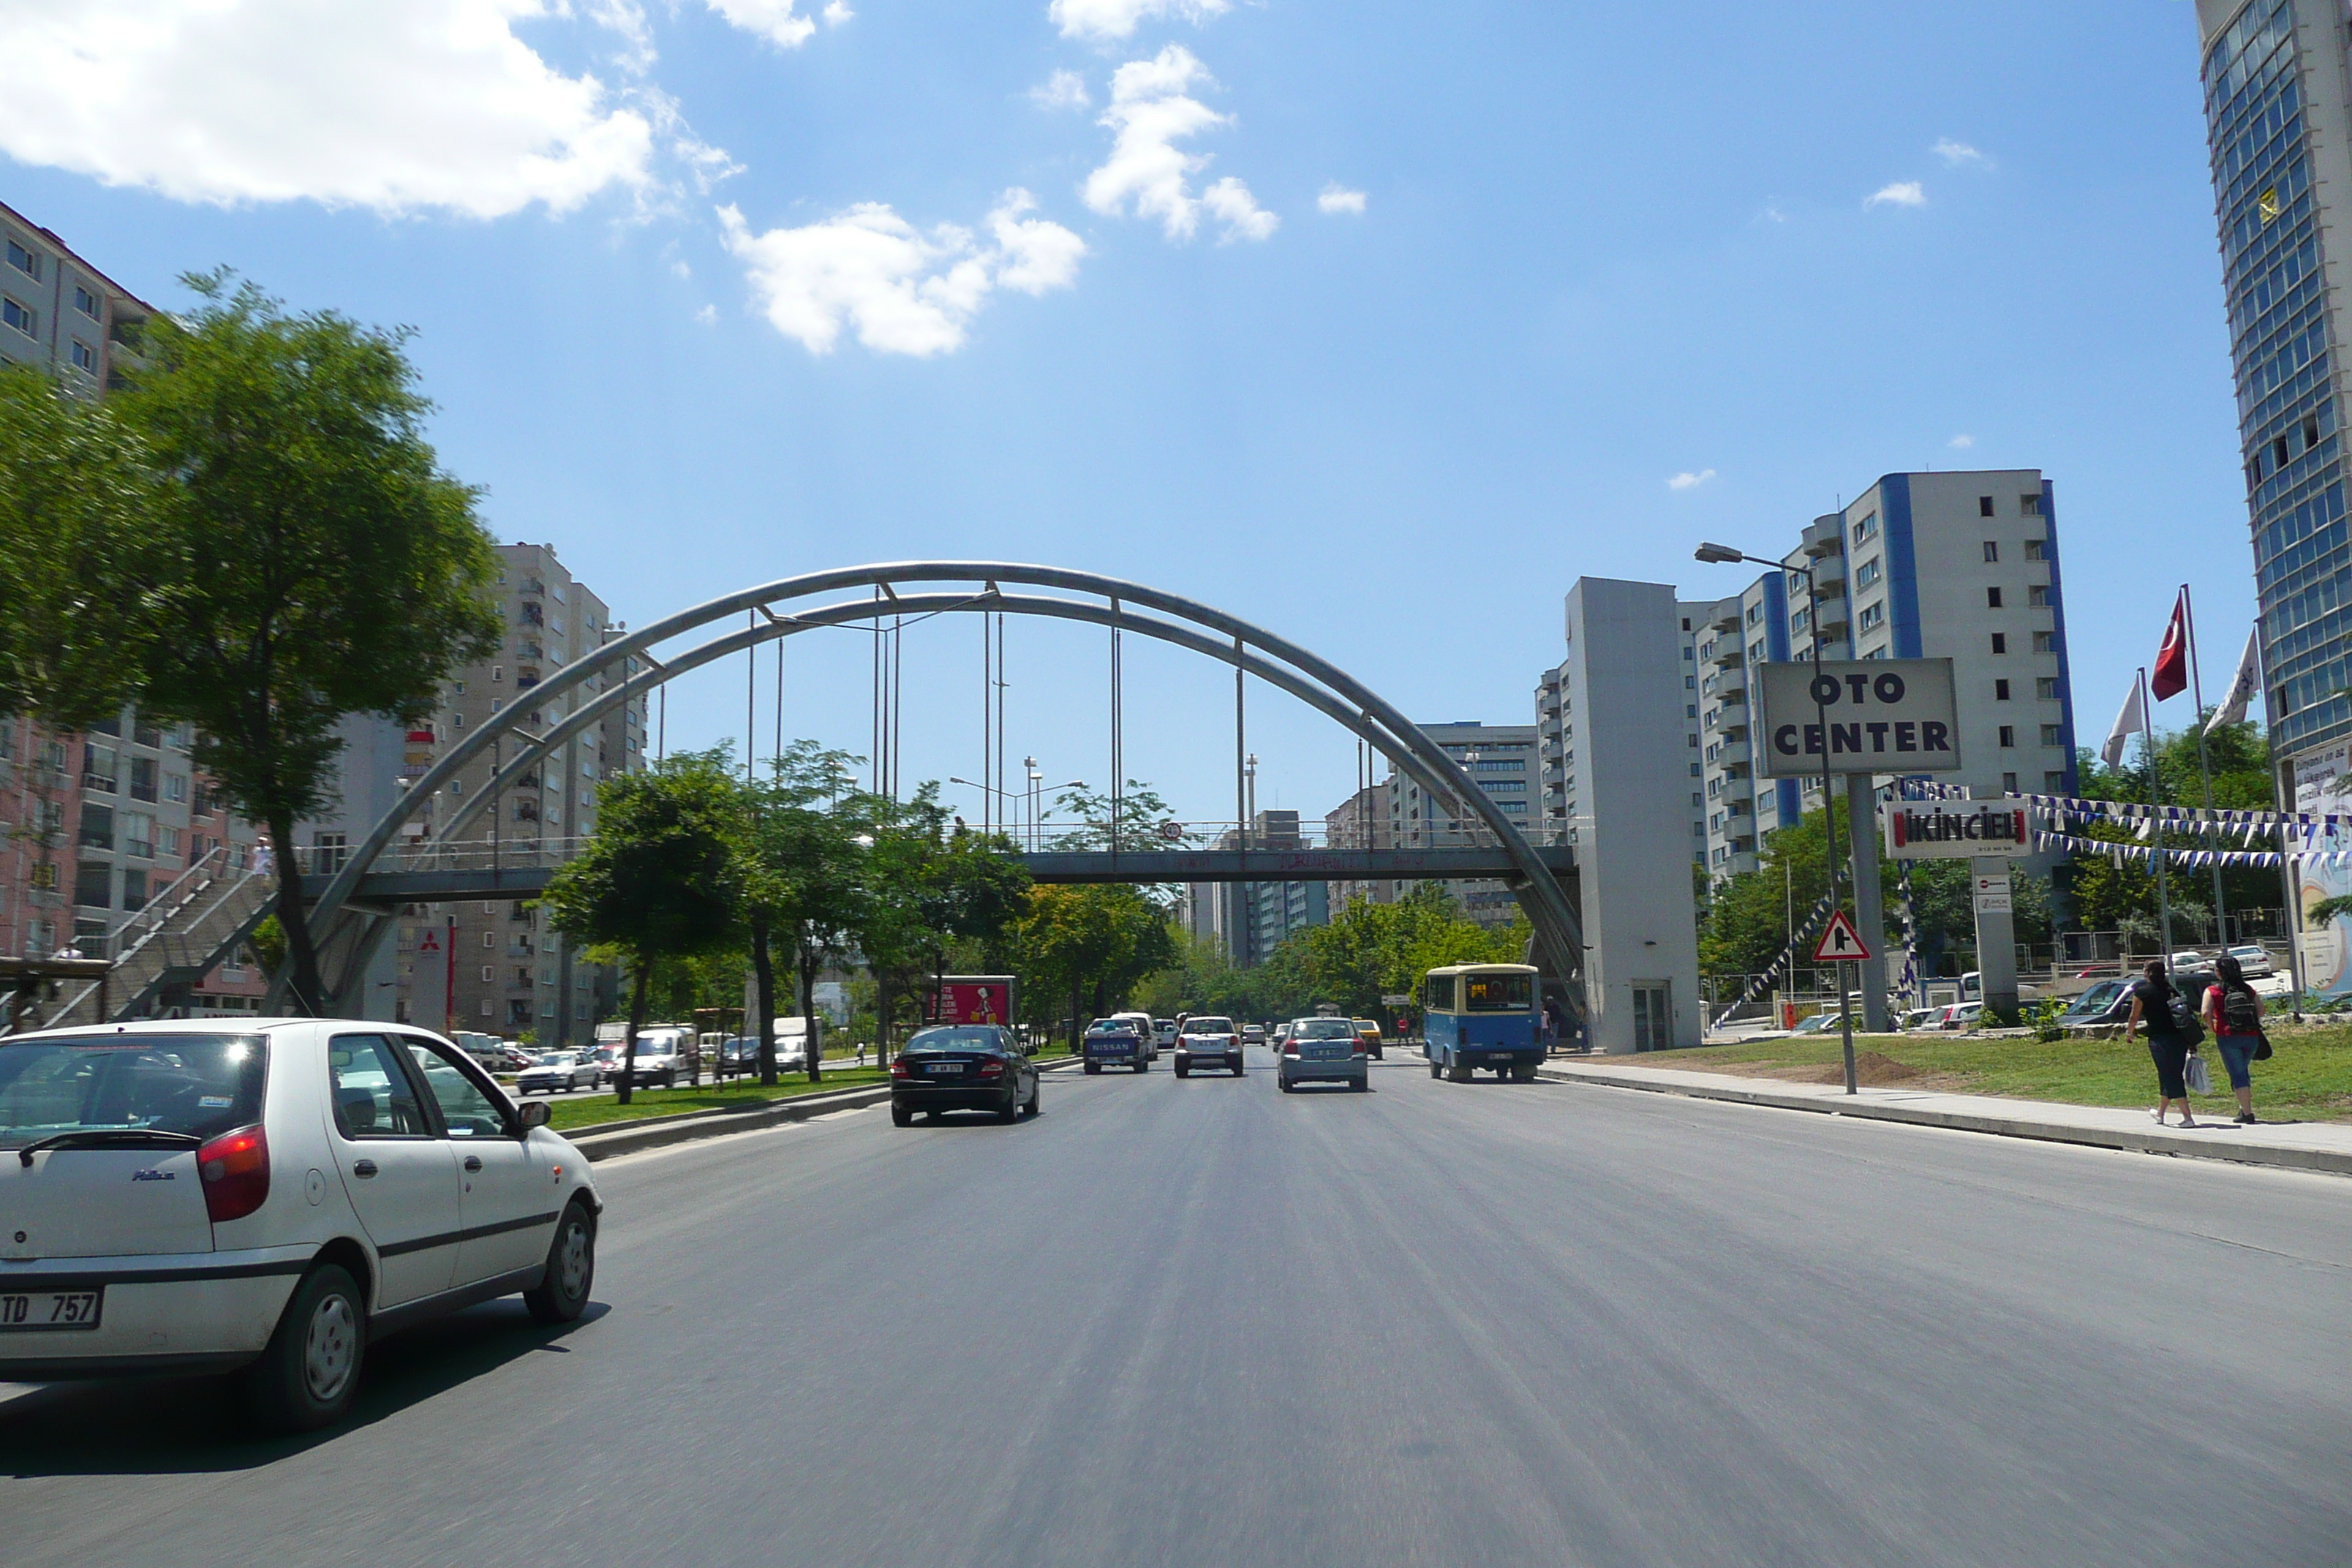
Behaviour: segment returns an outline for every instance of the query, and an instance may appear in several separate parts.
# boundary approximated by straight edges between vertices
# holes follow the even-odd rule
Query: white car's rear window
[[[205,1138],[259,1121],[267,1063],[267,1040],[256,1035],[194,1034],[63,1037],[0,1042],[0,1150],[61,1134],[116,1131],[154,1131]]]
[[[1186,1021],[1181,1031],[1188,1035],[1215,1035],[1234,1033],[1234,1026],[1229,1018],[1218,1017],[1195,1017]]]

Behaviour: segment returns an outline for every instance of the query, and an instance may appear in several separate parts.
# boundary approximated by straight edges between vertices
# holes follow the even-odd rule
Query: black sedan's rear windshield
[[[58,1134],[98,1131],[149,1131],[207,1137],[259,1121],[268,1056],[266,1039],[252,1035],[194,1033],[62,1037],[0,1042],[0,1148],[12,1148]]]
[[[946,1026],[919,1031],[909,1039],[904,1049],[908,1052],[942,1051],[1000,1051],[1004,1045],[1001,1032],[992,1026]]]

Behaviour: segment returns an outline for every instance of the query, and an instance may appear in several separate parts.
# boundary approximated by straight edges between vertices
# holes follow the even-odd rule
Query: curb
[[[721,1108],[635,1120],[603,1128],[583,1128],[575,1132],[559,1132],[592,1163],[621,1155],[695,1141],[757,1131],[838,1110],[860,1109],[887,1102],[891,1087],[885,1083],[841,1090],[821,1091],[740,1109]],[[1041,1075],[1069,1066],[1075,1058],[1040,1065]]]
[[[1538,1076],[1558,1082],[1577,1083],[1784,1110],[1887,1121],[2040,1141],[2352,1176],[2352,1152],[2222,1142],[2152,1131],[2147,1133],[1906,1106],[1832,1101],[1818,1097],[1665,1082],[1638,1075],[1583,1071],[1568,1072],[1543,1067]]]

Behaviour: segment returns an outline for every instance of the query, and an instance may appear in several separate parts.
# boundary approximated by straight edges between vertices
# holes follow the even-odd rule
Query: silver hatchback
[[[1357,1092],[1369,1091],[1369,1061],[1364,1043],[1351,1020],[1346,1018],[1317,1017],[1296,1020],[1279,1050],[1278,1075],[1280,1089],[1286,1093],[1305,1082],[1342,1082]]]

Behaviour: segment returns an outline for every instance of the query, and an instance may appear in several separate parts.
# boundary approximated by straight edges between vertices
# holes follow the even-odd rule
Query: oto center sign
[[[1822,661],[1818,673],[1810,662],[1769,662],[1758,667],[1759,705],[1757,730],[1759,775],[1773,778],[1794,778],[1831,773],[1891,774],[1958,771],[1963,766],[1958,738],[1956,691],[1951,659]]]

